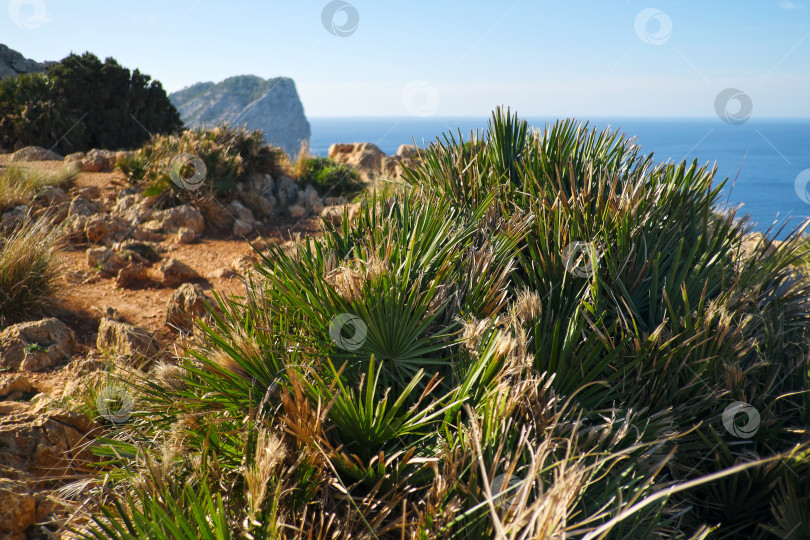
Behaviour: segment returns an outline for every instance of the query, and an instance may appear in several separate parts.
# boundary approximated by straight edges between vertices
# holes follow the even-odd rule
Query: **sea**
[[[749,213],[754,229],[782,239],[810,217],[810,119],[751,119],[741,124],[729,124],[718,118],[684,119],[595,118],[577,120],[599,129],[619,130],[636,140],[644,153],[652,153],[656,162],[676,162],[697,160],[699,164],[717,164],[717,180],[728,179],[723,192],[722,206],[728,208],[741,207],[737,214]],[[309,148],[313,155],[326,156],[330,145],[337,142],[372,142],[388,154],[394,154],[401,144],[425,145],[450,132],[458,139],[459,132],[467,139],[471,131],[485,129],[489,119],[467,117],[377,118],[310,118],[312,134]],[[534,127],[542,128],[557,119],[528,117],[527,121]]]

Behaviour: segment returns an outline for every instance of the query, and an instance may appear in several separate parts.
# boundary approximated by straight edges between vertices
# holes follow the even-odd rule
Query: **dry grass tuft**
[[[41,311],[50,304],[57,288],[57,283],[62,274],[62,267],[59,257],[61,245],[60,237],[50,221],[45,219],[33,220],[29,216],[8,234],[0,236],[0,327]]]

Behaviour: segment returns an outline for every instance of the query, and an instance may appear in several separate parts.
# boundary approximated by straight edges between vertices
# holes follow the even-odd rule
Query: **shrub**
[[[694,164],[656,165],[624,137],[564,120],[536,133],[508,111],[496,110],[488,130],[470,144],[448,137],[431,145],[408,175],[409,189],[387,201],[365,200],[356,218],[299,243],[293,252],[270,246],[241,297],[217,297],[211,325],[199,324],[199,339],[177,366],[164,366],[132,387],[144,407],[97,450],[109,459],[101,479],[121,478],[104,519],[116,524],[126,522],[125,510],[143,502],[143,462],[206,495],[202,512],[219,525],[227,513],[231,534],[255,537],[498,538],[706,538],[758,538],[804,530],[810,446],[807,430],[810,377],[808,355],[810,283],[798,272],[809,252],[798,232],[777,246],[765,237],[758,251],[743,253],[748,221],[714,213],[724,182],[714,183],[714,171]],[[747,401],[762,414],[762,423],[752,437],[737,437],[722,416],[733,401]],[[577,264],[566,247],[576,242],[592,243],[590,265]],[[154,500],[168,496],[159,481],[148,490]],[[176,492],[166,504],[171,509],[189,496]]]
[[[87,53],[80,55],[72,54],[48,68],[45,75],[25,75],[3,81],[0,85],[0,145],[10,149],[15,149],[30,145],[53,147],[57,152],[65,153],[100,148],[114,149],[139,147],[150,138],[150,134],[175,133],[183,127],[179,114],[158,82],[136,70],[131,72],[109,57],[103,63],[94,55]]]
[[[61,267],[59,261],[59,234],[49,221],[44,219],[34,220],[28,218],[12,230],[0,235],[0,327],[37,313],[49,305],[56,289],[58,280],[61,275]]]
[[[297,179],[301,184],[312,184],[320,194],[328,193],[332,196],[344,195],[350,197],[363,191],[365,185],[356,171],[350,167],[336,162],[329,158],[303,156],[296,165]]]

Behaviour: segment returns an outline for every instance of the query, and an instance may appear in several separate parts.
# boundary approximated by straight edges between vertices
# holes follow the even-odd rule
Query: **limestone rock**
[[[130,362],[154,358],[158,352],[157,342],[149,332],[142,328],[126,323],[107,318],[102,318],[99,326],[96,345],[99,350],[109,352]]]
[[[27,59],[20,53],[12,49],[5,45],[0,44],[0,79],[11,77],[15,77],[19,74],[24,73],[45,73],[45,67],[33,60]]]
[[[193,328],[193,322],[195,318],[203,318],[209,313],[206,309],[206,304],[213,305],[212,299],[207,296],[202,288],[198,284],[185,283],[176,289],[168,302],[167,307],[166,324],[173,329],[178,329],[185,332],[190,332]]]
[[[196,236],[195,232],[191,229],[187,227],[180,227],[177,232],[177,242],[181,244],[190,244],[195,240]]]
[[[4,383],[0,383],[0,400],[17,400],[24,394],[34,391],[34,387],[26,376],[18,376]]]
[[[11,162],[30,161],[60,161],[64,158],[62,156],[54,152],[38,146],[27,146],[13,153],[11,157]]]
[[[48,318],[39,321],[20,323],[8,327],[0,333],[0,368],[5,368],[24,371],[40,371],[51,367],[59,363],[68,361],[77,350],[78,346],[74,332],[58,319]]]
[[[254,76],[236,76],[216,84],[211,82],[199,83],[168,96],[180,113],[182,121],[189,128],[218,125],[226,122],[236,126],[246,125],[247,129],[262,130],[268,143],[278,146],[292,158],[296,157],[303,143],[309,140],[311,134],[310,127],[292,79],[281,77],[267,80]]]
[[[244,236],[250,233],[253,229],[251,224],[240,219],[234,221],[232,232],[236,236]]]
[[[164,286],[174,287],[181,284],[191,282],[201,278],[196,270],[184,263],[175,259],[169,258],[162,261],[160,267],[160,271],[162,276],[161,281]]]
[[[120,288],[131,288],[138,284],[148,280],[148,275],[146,267],[142,263],[136,262],[130,262],[118,271],[115,282],[115,287]]]
[[[0,446],[3,450],[0,454],[0,476],[6,476],[5,471],[18,471],[19,476],[25,478],[27,473],[33,475],[34,479],[57,478],[61,475],[70,473],[73,466],[80,465],[80,460],[92,458],[92,454],[87,446],[81,444],[85,436],[97,428],[97,424],[82,414],[49,407],[45,409],[44,404],[35,404],[7,401],[1,401],[0,406]]]
[[[380,175],[385,172],[385,161],[388,157],[380,148],[371,143],[337,143],[330,146],[328,153],[329,157],[339,163],[350,165],[368,177]]]
[[[103,275],[110,276],[117,275],[121,269],[128,265],[127,261],[111,250],[103,247],[88,248],[87,253],[87,264],[89,268],[98,268]]]
[[[159,225],[160,229],[166,232],[173,233],[178,231],[182,226],[191,229],[195,234],[199,235],[203,234],[205,227],[205,222],[202,213],[195,207],[188,205],[182,205],[153,213],[153,218]]]
[[[27,485],[23,482],[4,478],[0,478],[0,514],[2,518],[0,522],[0,533],[23,533],[27,528],[36,523],[36,500],[29,492]]]
[[[298,185],[294,180],[286,176],[281,176],[277,183],[277,189],[278,201],[282,208],[293,205],[297,202],[298,194]]]
[[[92,216],[99,212],[100,208],[98,204],[81,195],[77,196],[71,201],[69,209],[69,216],[80,216],[87,217]]]

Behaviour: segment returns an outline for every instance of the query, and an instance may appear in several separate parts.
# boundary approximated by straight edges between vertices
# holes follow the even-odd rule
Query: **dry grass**
[[[62,270],[59,259],[60,237],[48,219],[33,220],[29,217],[8,234],[0,237],[0,327],[40,311],[50,303]]]
[[[18,165],[12,165],[0,171],[0,213],[16,205],[27,204],[40,192],[47,187],[67,187],[74,181],[78,173],[77,169],[73,167],[67,167],[56,173],[44,173],[31,168]]]

